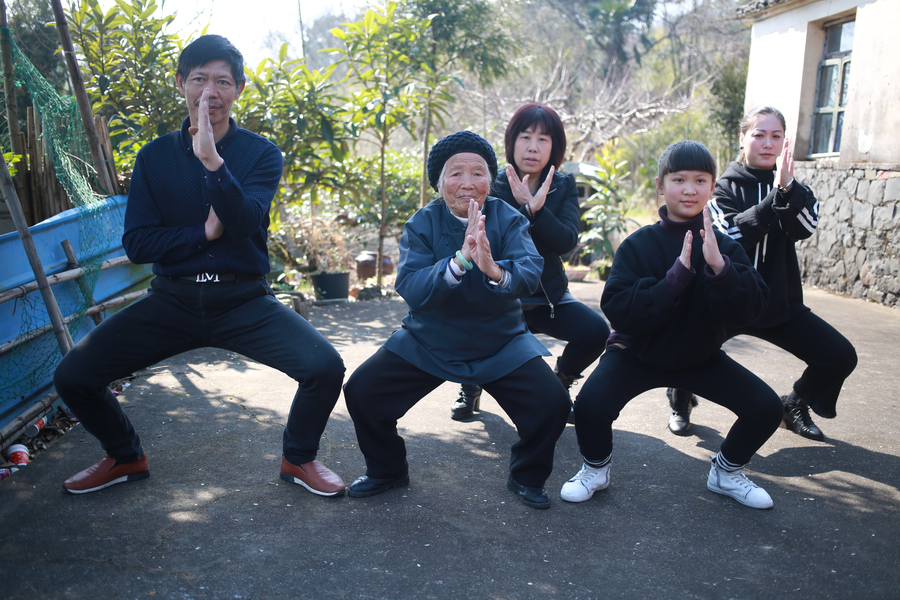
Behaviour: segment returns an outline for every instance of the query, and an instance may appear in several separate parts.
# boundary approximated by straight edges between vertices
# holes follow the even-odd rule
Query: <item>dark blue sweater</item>
[[[188,117],[179,131],[172,132],[145,145],[139,152],[132,175],[124,226],[123,245],[130,260],[136,264],[153,263],[153,273],[164,276],[189,276],[201,273],[230,273],[262,276],[270,271],[266,241],[270,206],[282,175],[283,159],[280,149],[267,139],[238,127],[231,119],[229,132],[215,144],[224,164],[215,172],[207,171],[193,154]],[[204,226],[211,205],[226,229],[222,236],[210,242],[206,240]]]

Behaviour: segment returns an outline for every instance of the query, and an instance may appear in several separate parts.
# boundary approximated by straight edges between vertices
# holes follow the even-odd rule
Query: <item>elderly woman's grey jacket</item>
[[[444,276],[449,261],[462,246],[466,226],[452,215],[443,199],[437,199],[418,211],[406,224],[400,247],[400,257],[395,289],[407,302],[410,309],[401,329],[395,332],[384,346],[426,372],[450,381],[482,384],[506,375],[534,357],[551,354],[526,328],[519,298],[530,296],[538,286],[543,263],[528,233],[529,221],[502,200],[488,197],[484,203],[485,227],[494,261],[512,275],[509,290],[498,289],[490,285],[487,277],[476,266],[464,276],[461,283],[451,288]]]

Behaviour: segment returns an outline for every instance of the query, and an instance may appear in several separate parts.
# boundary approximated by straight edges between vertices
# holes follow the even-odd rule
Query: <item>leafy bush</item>
[[[588,208],[581,218],[588,224],[588,229],[580,235],[579,240],[585,249],[591,253],[593,262],[610,262],[615,252],[614,242],[625,235],[629,225],[636,222],[626,216],[630,203],[622,194],[622,185],[631,174],[626,169],[627,161],[619,160],[623,156],[617,151],[615,141],[604,145],[599,153],[593,155],[598,165],[593,177],[582,177],[581,181],[590,186],[594,193],[584,202]]]

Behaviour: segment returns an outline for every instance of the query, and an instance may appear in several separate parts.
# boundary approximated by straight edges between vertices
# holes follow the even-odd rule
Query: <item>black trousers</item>
[[[552,319],[550,306],[542,305],[523,310],[526,324],[532,332],[545,334],[551,337],[568,342],[557,363],[557,370],[571,377],[580,375],[602,354],[610,332],[608,325],[601,315],[581,302],[572,302],[554,306]]]
[[[800,313],[785,323],[774,327],[764,328],[747,327],[727,332],[728,336],[749,335],[766,341],[790,353],[807,364],[807,368],[793,386],[794,393],[818,414],[826,418],[833,418],[836,414],[836,403],[845,379],[852,373],[858,362],[856,350],[846,338],[824,320],[807,310]]]
[[[278,301],[264,280],[227,283],[196,283],[157,277],[152,282],[149,294],[106,320],[88,334],[62,359],[53,378],[58,393],[88,431],[98,439],[108,456],[126,462],[136,460],[144,453],[139,436],[108,386],[111,382],[177,354],[201,347],[217,347],[238,353],[285,373],[297,381],[298,385],[283,436],[283,455],[290,463],[301,464],[315,459],[320,438],[340,394],[344,371],[342,359],[330,343],[307,321]]]
[[[410,408],[445,381],[418,368],[396,354],[382,347],[354,371],[344,387],[345,400],[355,427],[360,449],[366,459],[366,473],[370,478],[387,479],[399,478],[408,474],[407,452],[403,438],[397,433],[397,422]],[[485,382],[483,386],[497,401],[516,426],[519,439],[512,447],[509,475],[519,484],[531,487],[542,487],[552,471],[555,446],[565,427],[569,409],[569,400],[563,387],[542,357],[536,357],[507,375],[491,382]]]
[[[627,352],[612,349],[605,353],[578,395],[575,404],[575,426],[581,455],[591,462],[600,462],[611,455],[613,447],[612,424],[629,401],[649,389],[672,387],[692,392],[726,408],[737,415],[738,419],[731,428],[721,446],[721,452],[729,462],[742,465],[748,463],[753,455],[775,432],[783,418],[783,406],[777,394],[759,378],[721,351],[699,366],[671,371],[649,366]]]

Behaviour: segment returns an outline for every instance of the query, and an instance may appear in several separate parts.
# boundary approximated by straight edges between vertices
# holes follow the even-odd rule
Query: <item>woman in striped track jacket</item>
[[[709,204],[714,226],[741,244],[770,290],[769,302],[763,315],[749,326],[727,332],[730,338],[743,333],[763,339],[789,352],[806,363],[807,367],[788,395],[781,397],[785,407],[784,423],[788,429],[808,439],[823,440],[824,435],[811,419],[809,409],[824,418],[835,418],[836,403],[843,384],[858,362],[853,345],[830,325],[814,314],[804,304],[800,269],[795,248],[796,242],[811,237],[818,223],[818,201],[810,188],[793,179],[793,159],[785,133],[786,126],[782,112],[766,106],[752,109],[741,122],[741,153],[716,183],[714,195]],[[672,412],[669,429],[675,434],[685,434],[690,426],[689,414],[697,399],[682,390],[668,390]]]

